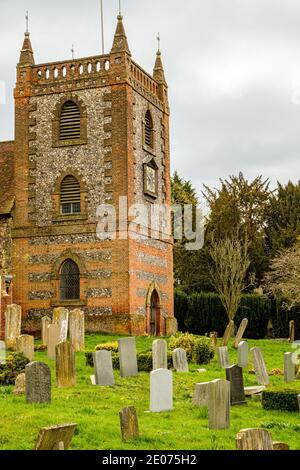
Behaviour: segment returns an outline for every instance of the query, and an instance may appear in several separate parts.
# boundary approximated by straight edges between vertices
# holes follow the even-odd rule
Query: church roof
[[[14,141],[8,142],[0,142],[0,215],[10,214],[12,210],[14,202],[14,186],[13,182],[14,178],[14,171],[13,167],[14,163]]]

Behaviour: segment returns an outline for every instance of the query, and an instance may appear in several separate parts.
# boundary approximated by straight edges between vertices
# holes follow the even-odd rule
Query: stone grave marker
[[[128,338],[123,338],[118,340],[119,359],[120,365],[120,376],[123,378],[133,376],[138,376],[138,369],[136,349],[136,341],[135,337],[130,337]]]
[[[240,405],[246,403],[244,389],[243,373],[243,369],[237,365],[234,365],[226,368],[226,378],[230,383],[230,397],[231,405]]]
[[[36,445],[34,450],[44,451],[67,450],[71,444],[77,424],[71,423],[55,426],[47,427],[40,430]]]
[[[194,394],[193,395],[192,404],[195,406],[200,406],[200,407],[204,406],[208,406],[208,397],[209,383],[211,382],[205,382],[201,383],[197,383],[195,386]]]
[[[285,383],[292,382],[296,379],[296,366],[293,360],[293,357],[294,353],[288,352],[284,354],[284,379]]]
[[[21,306],[13,304],[7,306],[5,314],[5,342],[7,348],[15,350],[16,346],[16,338],[21,335]]]
[[[295,341],[295,324],[294,320],[291,320],[289,323],[289,342],[292,343]]]
[[[248,368],[248,361],[249,349],[248,342],[246,341],[241,341],[238,346],[238,363],[239,367],[246,368]]]
[[[26,389],[26,382],[25,373],[22,373],[17,376],[15,381],[15,385],[13,390],[13,394],[16,395],[25,395]]]
[[[263,391],[264,391],[266,387],[264,386],[246,386],[248,387],[244,387],[245,396],[248,397],[252,397],[256,395],[260,395],[260,397]]]
[[[32,362],[27,364],[25,368],[26,397],[26,402],[34,404],[37,403],[51,403],[51,375],[50,368],[45,364],[41,362]]]
[[[158,369],[151,372],[150,375],[150,412],[160,412],[169,411],[173,409],[173,375],[171,370],[163,369]]]
[[[266,430],[260,428],[256,429],[244,429],[239,432],[236,437],[236,446],[237,450],[248,451],[268,451],[273,450],[273,442],[271,434]]]
[[[6,346],[4,341],[0,341],[0,364],[4,364],[6,360]]]
[[[259,384],[267,386],[270,383],[269,378],[266,367],[260,347],[256,347],[251,349],[252,360],[255,372],[256,378]]]
[[[227,346],[217,347],[217,353],[219,364],[222,369],[225,369],[230,366],[229,359],[228,349]]]
[[[58,387],[73,387],[76,382],[75,350],[68,341],[57,343],[56,350],[56,378]]]
[[[189,372],[189,368],[187,358],[186,352],[185,350],[181,348],[176,348],[178,349],[173,350],[172,355],[173,362],[173,366],[176,371],[176,372],[183,373]]]
[[[103,386],[114,386],[115,382],[113,370],[112,355],[111,351],[104,350],[100,350],[93,353],[93,357],[95,376],[95,381],[96,385]]]
[[[159,369],[161,368],[165,369],[168,369],[168,365],[167,346],[167,342],[162,339],[158,339],[153,341],[152,346],[152,356],[153,370]]]
[[[208,413],[209,429],[226,429],[230,427],[230,383],[226,380],[221,379],[217,379],[209,383],[208,392]]]
[[[58,307],[60,308],[55,308],[53,311],[53,322],[54,324],[58,324],[60,328],[60,341],[63,342],[67,340],[68,331],[69,319],[69,310],[63,307]]]
[[[290,448],[288,444],[282,442],[276,441],[274,441],[273,444],[273,450],[276,451],[286,451],[290,450]]]
[[[34,359],[34,337],[29,335],[22,335],[16,338],[16,352],[21,353],[28,359],[32,362]]]
[[[240,325],[234,341],[234,347],[237,348],[239,344],[242,339],[248,324],[248,319],[246,318],[244,319],[243,319]]]
[[[69,317],[69,321],[70,341],[75,351],[75,352],[80,351],[85,351],[85,317],[84,312],[78,309],[70,311]]]
[[[47,334],[48,340],[47,350],[48,354],[48,358],[52,360],[55,360],[56,356],[56,346],[60,341],[60,326],[57,324],[52,324],[48,326],[48,336]]]
[[[121,433],[123,441],[128,441],[140,438],[139,437],[139,430],[137,413],[135,407],[129,406],[122,409],[119,414],[120,418]]]
[[[232,320],[230,320],[226,328],[224,333],[222,342],[222,346],[227,346],[230,339],[233,334],[234,330],[234,321]]]
[[[51,325],[51,318],[47,316],[44,316],[42,319],[41,324],[42,322],[42,344],[46,346],[48,345],[48,326]]]
[[[216,348],[217,346],[218,332],[214,331],[215,332],[210,332],[209,336],[213,347]]]
[[[297,396],[299,409],[300,412],[300,394],[298,395]]]

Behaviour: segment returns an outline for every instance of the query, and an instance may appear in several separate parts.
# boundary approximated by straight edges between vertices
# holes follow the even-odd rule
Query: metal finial
[[[160,34],[159,32],[157,37],[158,45],[158,52],[160,52],[160,45],[161,37],[160,39]]]
[[[119,0],[119,16],[122,16],[121,5],[121,0]]]
[[[75,49],[74,48],[74,44],[72,44],[71,52],[72,54],[72,60],[74,60]]]
[[[29,14],[27,10],[26,12],[26,17],[25,15],[26,23],[26,33],[29,33]]]

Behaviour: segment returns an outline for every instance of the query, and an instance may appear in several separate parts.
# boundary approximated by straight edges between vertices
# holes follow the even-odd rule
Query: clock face
[[[146,190],[154,194],[156,194],[156,170],[153,168],[147,165],[146,168]]]

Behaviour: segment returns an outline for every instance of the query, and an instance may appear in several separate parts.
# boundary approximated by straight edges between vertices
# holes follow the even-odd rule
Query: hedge
[[[297,396],[300,394],[300,388],[298,391],[289,389],[275,390],[270,389],[268,390],[264,390],[262,394],[262,405],[264,409],[269,410],[295,411],[299,411],[299,408]]]
[[[139,372],[151,372],[152,370],[152,352],[150,351],[146,351],[137,354],[138,368]],[[93,367],[94,366],[93,361],[93,352],[90,351],[85,353],[86,359],[86,365]],[[112,353],[112,355],[113,369],[118,370],[119,368],[119,357],[118,353]],[[168,351],[168,367],[171,368],[172,366],[172,353]]]

